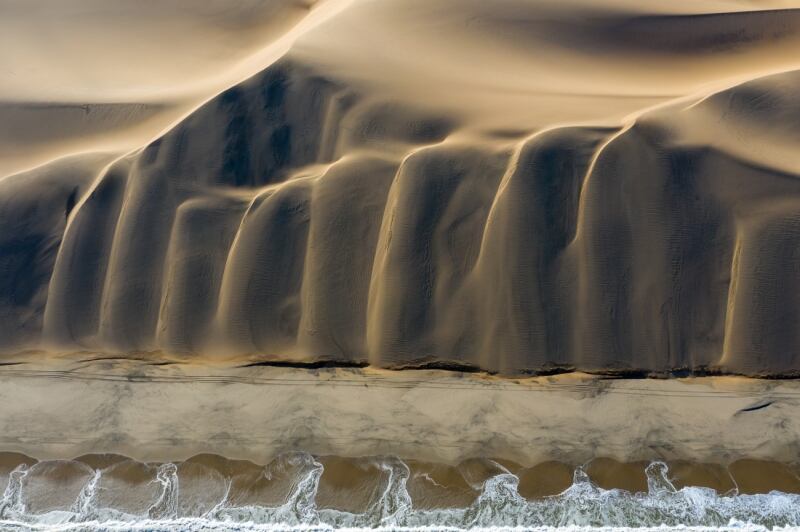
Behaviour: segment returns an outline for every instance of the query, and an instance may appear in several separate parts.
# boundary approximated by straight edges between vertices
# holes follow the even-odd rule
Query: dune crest
[[[126,154],[104,155],[87,142],[85,153],[0,179],[0,348],[11,354],[26,349],[119,352],[154,351],[200,359],[475,369],[511,374],[578,370],[627,374],[709,372],[787,376],[798,363],[800,303],[797,287],[800,192],[798,146],[800,12],[771,4],[763,9],[720,9],[719,2],[648,13],[620,1],[588,12],[581,3],[477,2],[405,2],[344,2],[293,39],[287,53],[257,74],[219,93],[146,145]]]

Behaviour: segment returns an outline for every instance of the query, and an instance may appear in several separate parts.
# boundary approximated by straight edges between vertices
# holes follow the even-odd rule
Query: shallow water
[[[584,530],[586,526],[613,529],[660,527],[688,527],[692,530],[758,530],[800,526],[800,495],[778,491],[756,494],[739,494],[736,488],[722,494],[709,487],[687,486],[677,489],[666,463],[653,461],[643,469],[647,489],[638,492],[598,486],[581,466],[574,470],[572,482],[562,493],[527,499],[520,494],[520,475],[495,460],[476,460],[454,469],[443,466],[422,466],[393,457],[372,457],[360,459],[318,458],[303,452],[284,454],[266,466],[207,455],[178,463],[144,464],[120,457],[98,455],[67,461],[21,462],[10,471],[0,507],[0,525],[3,530],[308,530],[379,528],[389,530],[414,529],[458,530],[471,529]]]

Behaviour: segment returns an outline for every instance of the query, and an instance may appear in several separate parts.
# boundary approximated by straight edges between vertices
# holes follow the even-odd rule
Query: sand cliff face
[[[343,2],[328,21],[302,35],[288,53],[256,75],[219,93],[140,149],[119,153],[77,154],[0,180],[0,349],[7,353],[30,349],[164,352],[165,356],[369,364],[378,366],[457,365],[513,374],[571,368],[593,371],[719,370],[747,374],[789,374],[799,368],[800,190],[800,69],[800,14],[792,9],[726,11],[715,3],[677,5],[670,14],[618,2],[604,6],[506,1],[496,3],[389,2]]]

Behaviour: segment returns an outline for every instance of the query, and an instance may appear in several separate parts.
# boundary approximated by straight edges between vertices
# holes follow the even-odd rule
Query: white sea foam
[[[175,464],[163,464],[157,470],[155,482],[160,484],[160,492],[154,503],[141,515],[125,514],[114,508],[98,508],[96,494],[102,473],[97,470],[81,491],[70,511],[53,511],[42,514],[31,513],[25,508],[24,478],[28,471],[24,465],[11,472],[0,506],[0,526],[4,530],[46,530],[69,531],[122,530],[187,531],[220,530],[233,531],[290,530],[304,531],[337,529],[350,530],[564,530],[570,531],[589,530],[767,530],[794,529],[800,525],[800,496],[775,491],[758,495],[719,494],[710,488],[692,487],[676,489],[670,481],[666,464],[656,461],[647,467],[648,493],[633,493],[616,489],[606,490],[594,485],[582,469],[575,470],[573,484],[560,495],[527,501],[517,493],[519,478],[507,471],[485,480],[480,496],[467,508],[415,510],[405,484],[409,477],[409,467],[397,458],[382,458],[379,465],[384,474],[379,495],[364,513],[357,514],[317,507],[315,502],[323,467],[313,456],[303,453],[293,453],[285,459],[297,471],[291,492],[284,504],[275,507],[231,505],[228,501],[229,484],[223,498],[203,516],[185,517],[179,515],[180,488]]]

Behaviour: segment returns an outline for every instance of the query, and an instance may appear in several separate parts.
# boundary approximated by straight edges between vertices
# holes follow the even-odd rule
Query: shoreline
[[[369,368],[330,368],[308,369],[262,366],[238,367],[193,363],[155,365],[146,361],[116,359],[85,361],[64,357],[0,367],[0,450],[19,452],[42,459],[70,459],[84,454],[116,453],[144,461],[183,460],[204,452],[265,464],[284,451],[301,450],[312,454],[348,457],[386,455],[453,465],[469,458],[492,457],[530,466],[550,460],[576,464],[601,456],[624,462],[647,460],[684,460],[725,465],[742,458],[795,463],[800,439],[800,418],[794,414],[800,403],[800,381],[757,379],[738,377],[696,377],[677,379],[612,379],[576,373],[542,377],[510,378],[437,370],[394,371]]]

